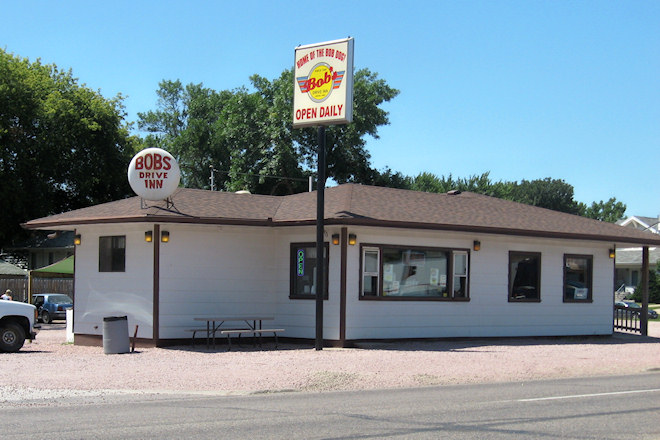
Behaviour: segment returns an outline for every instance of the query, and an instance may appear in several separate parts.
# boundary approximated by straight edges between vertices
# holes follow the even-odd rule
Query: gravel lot
[[[228,353],[223,343],[215,350],[207,350],[204,345],[163,348],[139,348],[133,353],[105,355],[102,347],[85,347],[66,344],[65,324],[44,325],[35,342],[27,343],[19,353],[0,353],[0,404],[22,404],[66,396],[92,396],[121,393],[169,393],[234,394],[287,391],[310,391],[314,392],[473,383],[529,381],[539,379],[628,374],[660,370],[660,321],[649,322],[649,337],[619,333],[609,337],[486,339],[365,344],[359,348],[314,350],[313,345],[281,344],[276,351],[270,342],[261,351],[247,344]]]

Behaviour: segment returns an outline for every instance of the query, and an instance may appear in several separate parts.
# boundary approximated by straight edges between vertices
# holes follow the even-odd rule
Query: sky
[[[561,179],[575,187],[574,200],[589,204],[614,197],[627,205],[626,215],[660,216],[660,7],[658,0],[540,1],[400,1],[218,1],[64,1],[0,0],[0,48],[14,55],[72,70],[74,77],[107,98],[124,94],[128,122],[137,121],[137,113],[156,109],[158,83],[163,79],[199,84],[220,91],[249,85],[249,77],[255,73],[272,80],[293,66],[295,46],[354,37],[354,68],[368,68],[401,93],[382,107],[389,112],[390,124],[379,129],[377,138],[368,138],[367,145],[373,167],[415,176],[422,172],[464,178],[489,172],[492,181],[521,181],[547,178]]]

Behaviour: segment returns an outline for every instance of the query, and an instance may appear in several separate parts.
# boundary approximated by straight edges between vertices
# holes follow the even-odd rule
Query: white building
[[[660,246],[660,236],[602,222],[471,193],[435,194],[349,184],[325,189],[325,233],[327,254],[327,298],[324,302],[323,334],[327,344],[346,345],[353,341],[380,339],[509,336],[606,335],[613,333],[614,249],[619,246]],[[75,230],[81,241],[76,247],[74,332],[76,344],[101,344],[103,317],[127,314],[130,329],[139,324],[138,336],[143,344],[170,345],[191,337],[185,330],[199,325],[193,318],[211,315],[265,314],[275,316],[274,326],[285,328],[287,338],[314,340],[315,336],[315,256],[316,192],[272,197],[178,188],[169,202],[145,202],[136,197],[86,208],[27,222],[25,228]]]

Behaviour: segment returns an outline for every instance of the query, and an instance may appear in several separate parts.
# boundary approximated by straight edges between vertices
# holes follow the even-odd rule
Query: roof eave
[[[363,218],[329,218],[324,221],[324,225],[337,225],[381,227],[403,229],[419,229],[487,234],[528,237],[579,240],[606,242],[618,245],[660,246],[660,239],[648,238],[626,237],[611,235],[559,232],[539,230],[526,230],[511,228],[465,225],[391,221]],[[68,220],[39,222],[35,221],[28,222],[22,225],[25,229],[45,229],[62,228],[69,226],[73,229],[78,226],[98,224],[143,223],[164,223],[220,225],[255,226],[278,227],[311,226],[316,224],[316,219],[283,220],[279,221],[270,219],[211,218],[189,217],[177,217],[157,215],[148,215],[137,217],[127,217]]]

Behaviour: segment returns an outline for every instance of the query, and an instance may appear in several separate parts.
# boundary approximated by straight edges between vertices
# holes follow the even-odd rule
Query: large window
[[[592,302],[592,265],[593,257],[585,255],[564,255],[564,302]]]
[[[540,294],[541,262],[541,253],[535,253],[510,251],[509,256],[509,301],[517,301],[540,302],[541,298]]]
[[[364,245],[362,249],[361,267],[362,271],[361,299],[448,299],[468,299],[468,251],[462,250],[372,245]]]
[[[125,272],[125,236],[105,236],[99,238],[99,272]]]
[[[290,298],[301,299],[316,299],[316,275],[317,251],[315,243],[299,243],[291,245],[291,255],[290,294]],[[324,244],[324,276],[325,280],[324,293],[324,298],[328,299],[328,243]]]

